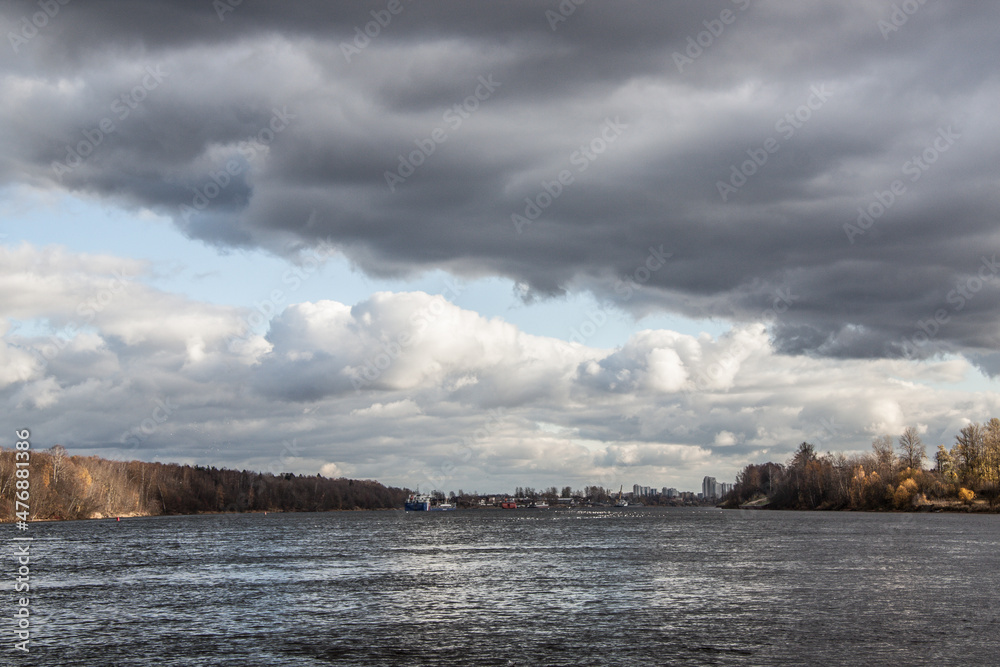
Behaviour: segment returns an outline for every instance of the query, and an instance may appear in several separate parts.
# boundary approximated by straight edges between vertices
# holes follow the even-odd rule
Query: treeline
[[[316,511],[363,509],[382,509],[402,507],[408,491],[366,480],[332,479],[319,476],[262,473],[173,464],[113,461],[96,457],[71,456],[59,445],[45,451],[31,450],[29,503],[31,519],[82,519],[96,517],[201,513],[205,512]],[[0,521],[11,521],[14,517],[16,471],[14,450],[0,448]]]
[[[778,509],[844,509],[867,510],[912,509],[927,506],[987,504],[994,510],[1000,503],[1000,419],[994,418],[983,424],[974,423],[960,430],[951,449],[939,444],[933,459],[933,469],[925,469],[926,447],[915,428],[909,427],[894,441],[891,435],[878,436],[873,440],[871,452],[853,456],[841,454],[818,454],[813,445],[803,442],[787,464],[768,463],[747,465],[738,476],[733,491],[724,499],[723,506],[737,507],[748,503]]]

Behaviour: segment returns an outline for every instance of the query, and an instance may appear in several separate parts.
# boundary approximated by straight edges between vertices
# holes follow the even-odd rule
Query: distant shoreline
[[[259,510],[237,511],[209,511],[186,513],[159,514],[155,513],[125,513],[118,515],[113,514],[108,516],[98,515],[87,517],[61,518],[33,518],[28,521],[29,525],[35,523],[54,523],[76,521],[116,521],[120,519],[172,517],[187,516],[207,516],[265,514],[341,513],[346,512],[373,511],[377,512],[396,511],[403,511],[402,507],[397,508],[359,508],[316,510]],[[14,524],[17,520],[0,519],[0,525]]]

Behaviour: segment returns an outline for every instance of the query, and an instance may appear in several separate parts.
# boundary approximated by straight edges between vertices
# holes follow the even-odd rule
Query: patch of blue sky
[[[531,334],[581,342],[594,347],[611,348],[623,345],[634,332],[644,329],[668,329],[695,336],[704,331],[716,336],[728,329],[728,322],[698,321],[672,315],[651,315],[636,321],[626,313],[600,305],[591,294],[577,291],[566,296],[526,303],[516,294],[512,281],[503,278],[457,279],[438,269],[410,279],[384,279],[371,277],[353,268],[343,255],[330,256],[316,271],[298,271],[299,281],[289,276],[296,268],[284,259],[260,250],[220,250],[203,242],[188,238],[165,217],[146,211],[130,210],[83,196],[47,193],[23,187],[0,190],[0,209],[3,219],[0,242],[11,246],[26,241],[37,247],[60,244],[73,252],[111,255],[150,262],[152,273],[143,281],[154,288],[212,304],[251,308],[271,300],[281,309],[291,303],[329,299],[351,305],[361,302],[377,291],[419,291],[443,295],[458,306],[489,318],[498,317]],[[47,332],[39,323],[19,322],[21,335]],[[272,300],[277,289],[281,299]]]

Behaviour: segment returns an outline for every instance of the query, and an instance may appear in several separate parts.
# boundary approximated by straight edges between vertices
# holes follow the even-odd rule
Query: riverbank
[[[963,502],[958,500],[934,499],[921,502],[905,509],[886,508],[882,509],[828,508],[816,508],[808,511],[837,511],[895,513],[946,512],[957,513],[994,514],[1000,514],[1000,505],[990,505],[988,501],[981,499],[974,500],[970,503]],[[791,509],[772,507],[769,499],[762,498],[735,506],[717,505],[723,509],[760,510],[774,510]]]

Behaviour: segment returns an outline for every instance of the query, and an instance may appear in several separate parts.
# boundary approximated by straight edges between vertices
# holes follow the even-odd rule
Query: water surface
[[[694,665],[861,664],[996,664],[1000,657],[1000,516],[720,511],[716,509],[629,508],[598,510],[482,510],[438,513],[358,512],[314,514],[214,515],[32,524],[34,634],[31,653],[15,665]],[[2,591],[6,610],[14,596],[9,577]],[[6,571],[13,571],[8,546]]]

